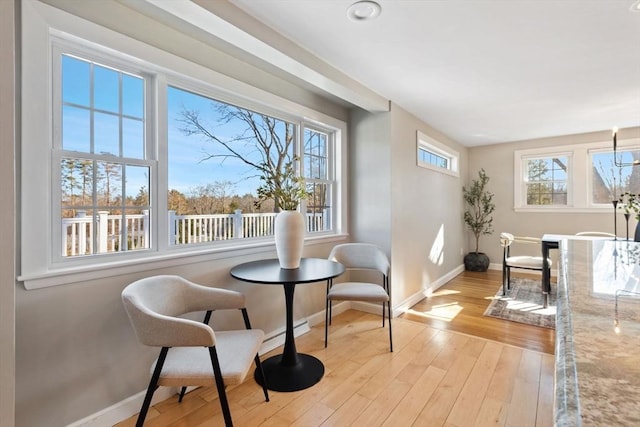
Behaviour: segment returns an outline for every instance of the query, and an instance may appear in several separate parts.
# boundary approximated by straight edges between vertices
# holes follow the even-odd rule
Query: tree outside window
[[[567,199],[568,157],[564,156],[555,157],[528,159],[525,160],[526,182],[526,197],[527,205],[567,205]]]

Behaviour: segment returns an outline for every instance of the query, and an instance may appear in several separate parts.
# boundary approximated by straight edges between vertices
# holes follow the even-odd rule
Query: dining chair
[[[128,285],[121,293],[124,306],[139,342],[144,345],[161,348],[159,356],[151,368],[151,379],[136,423],[137,427],[143,426],[154,392],[160,386],[182,387],[179,398],[180,402],[188,386],[216,386],[226,427],[233,425],[225,389],[227,385],[242,384],[253,362],[261,378],[265,400],[270,401],[258,352],[264,337],[263,331],[251,328],[243,294],[230,290],[201,286],[176,275],[160,275],[142,279]],[[216,331],[208,324],[213,310],[231,310],[236,309],[241,311],[246,329],[229,331]],[[205,310],[204,323],[182,317],[186,314]]]
[[[364,243],[348,243],[337,245],[333,248],[329,256],[330,260],[343,264],[346,271],[353,270],[362,270],[381,274],[379,282],[353,281],[334,284],[332,278],[327,281],[326,307],[325,314],[325,349],[328,343],[328,327],[331,323],[332,301],[362,301],[382,304],[382,327],[385,327],[385,307],[388,315],[390,351],[393,352],[393,343],[392,339],[390,287],[389,276],[390,264],[386,255],[376,245]]]
[[[508,289],[510,289],[511,268],[517,268],[543,272],[543,259],[541,256],[519,255],[511,255],[511,247],[514,242],[526,244],[532,244],[541,245],[541,238],[515,236],[511,233],[503,232],[500,235],[500,241],[503,248],[503,295],[506,295]],[[548,266],[551,267],[551,260],[547,258]]]

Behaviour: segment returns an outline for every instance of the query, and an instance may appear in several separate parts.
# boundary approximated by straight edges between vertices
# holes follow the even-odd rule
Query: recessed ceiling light
[[[377,2],[366,0],[353,3],[347,10],[347,15],[351,20],[356,21],[370,20],[375,18],[380,15],[381,11],[381,7]]]
[[[632,4],[630,9],[631,11],[635,11],[640,12],[640,0],[637,0]]]

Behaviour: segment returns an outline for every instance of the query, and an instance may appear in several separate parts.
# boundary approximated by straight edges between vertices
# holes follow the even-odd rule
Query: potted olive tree
[[[475,250],[467,254],[464,258],[465,269],[471,271],[487,271],[490,262],[489,258],[486,254],[479,251],[479,240],[482,235],[489,235],[493,233],[492,222],[493,221],[492,214],[495,209],[495,205],[493,202],[493,194],[487,190],[487,186],[489,178],[482,168],[478,173],[478,178],[473,180],[468,188],[463,187],[463,197],[468,209],[464,214],[464,219],[467,229],[471,231],[475,238]]]
[[[274,208],[277,213],[274,225],[274,236],[277,254],[281,268],[294,269],[299,267],[303,249],[305,229],[304,216],[297,210],[301,200],[305,200],[309,197],[304,178],[298,175],[295,166],[299,158],[295,157],[280,169],[271,168],[272,174],[261,176],[262,183],[257,190],[258,199],[254,204],[259,208],[263,202],[269,199],[274,200]]]

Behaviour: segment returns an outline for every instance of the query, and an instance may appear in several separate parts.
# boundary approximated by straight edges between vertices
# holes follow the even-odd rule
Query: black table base
[[[273,356],[263,361],[262,364],[267,383],[267,388],[274,391],[287,392],[302,390],[310,387],[319,382],[324,374],[324,365],[320,360],[310,355],[298,353],[297,356],[298,362],[293,365],[286,365],[282,363],[282,355]],[[259,384],[262,385],[261,377],[256,370],[254,377]]]
[[[309,355],[297,353],[295,343],[293,319],[294,291],[297,284],[319,282],[339,276],[345,271],[345,267],[341,264],[326,259],[302,258],[299,269],[281,269],[277,259],[261,260],[242,264],[231,269],[230,275],[239,280],[254,283],[283,286],[285,297],[286,319],[285,340],[282,355],[270,357],[261,363],[265,374],[267,388],[274,391],[289,392],[301,390],[308,388],[319,382],[324,374],[324,364],[318,359]],[[262,385],[262,378],[257,371],[254,376],[257,382]]]

